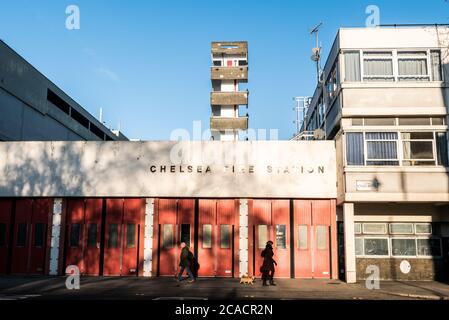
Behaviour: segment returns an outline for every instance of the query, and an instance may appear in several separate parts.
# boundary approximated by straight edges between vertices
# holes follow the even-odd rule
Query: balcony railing
[[[230,130],[247,130],[248,128],[248,117],[229,118],[221,117],[211,117],[210,120],[210,129],[213,130],[221,131]]]
[[[248,78],[248,67],[246,66],[240,66],[238,67],[211,67],[211,79],[214,80],[242,80],[246,81]]]
[[[248,103],[248,93],[247,91],[239,92],[220,92],[214,91],[216,92],[211,92],[210,99],[210,101],[211,105],[247,105]]]

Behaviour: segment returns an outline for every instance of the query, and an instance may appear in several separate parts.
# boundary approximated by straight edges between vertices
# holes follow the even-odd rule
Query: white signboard
[[[16,196],[83,197],[97,196],[124,197],[223,197],[324,198],[336,198],[336,171],[335,148],[333,141],[283,141],[229,142],[210,141],[186,142],[165,141],[155,142],[0,142],[0,197]]]

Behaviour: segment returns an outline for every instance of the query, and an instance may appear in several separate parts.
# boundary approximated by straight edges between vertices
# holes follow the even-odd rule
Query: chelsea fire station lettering
[[[248,173],[250,174],[260,172],[270,174],[324,174],[325,172],[325,166],[273,166],[269,165],[261,168],[257,168],[253,165],[246,166],[230,165],[224,165],[220,170],[224,173],[240,173],[244,174]],[[202,174],[213,173],[215,172],[213,167],[208,165],[182,165],[178,166],[174,165],[150,165],[150,173],[195,173]]]

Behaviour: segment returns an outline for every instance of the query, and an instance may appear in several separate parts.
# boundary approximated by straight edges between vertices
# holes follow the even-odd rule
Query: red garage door
[[[237,272],[238,266],[237,262],[238,260],[235,256],[238,245],[238,215],[238,207],[235,200],[199,200],[198,260],[200,265],[199,276],[204,276],[233,277]]]
[[[178,271],[180,249],[179,248],[180,243],[184,242],[189,246],[191,251],[194,252],[194,211],[195,201],[192,199],[158,199],[156,202],[157,212],[155,219],[156,230],[155,245],[159,249],[155,251],[153,259],[157,264],[158,275],[163,276],[174,276]]]
[[[66,233],[68,236],[66,243],[66,266],[71,265],[77,265],[80,270],[81,274],[92,275],[99,275],[100,255],[101,218],[102,212],[102,199],[69,199],[67,205],[67,218]]]
[[[296,237],[295,246],[295,276],[299,278],[331,278],[331,231],[333,226],[332,219],[332,207],[333,202],[328,200],[316,200],[312,201],[302,200],[294,200],[294,221]]]
[[[8,257],[10,233],[10,229],[12,208],[12,200],[8,200],[0,199],[0,274],[5,274],[7,271],[7,267],[9,262]]]
[[[145,199],[106,199],[105,241],[103,269],[103,274],[107,276],[132,275],[138,275],[143,266],[143,255],[144,221]]]
[[[47,255],[47,249],[49,245],[49,218],[51,210],[51,205],[52,201],[49,199],[17,199],[16,205],[13,242],[12,245],[12,250],[11,273],[16,274],[44,274],[46,269]]]
[[[275,277],[290,277],[290,260],[289,209],[289,200],[253,200],[250,209],[250,215],[249,219],[250,227],[250,231],[252,228],[252,241],[250,243],[250,247],[252,258],[252,264],[251,268],[254,275],[260,275],[260,266],[262,265],[263,259],[260,252],[265,248],[267,241],[273,240],[274,258],[278,263],[276,268]]]

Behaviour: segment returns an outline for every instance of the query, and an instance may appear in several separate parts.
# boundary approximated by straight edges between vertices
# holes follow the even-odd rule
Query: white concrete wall
[[[73,196],[164,197],[222,197],[239,198],[243,197],[336,198],[336,173],[335,146],[333,141],[248,141],[236,142],[192,141],[186,142],[161,141],[157,142],[0,142],[0,196],[8,197],[17,196],[38,196],[61,197]],[[160,167],[165,165],[165,172],[161,172]],[[190,165],[193,172],[188,172]]]

